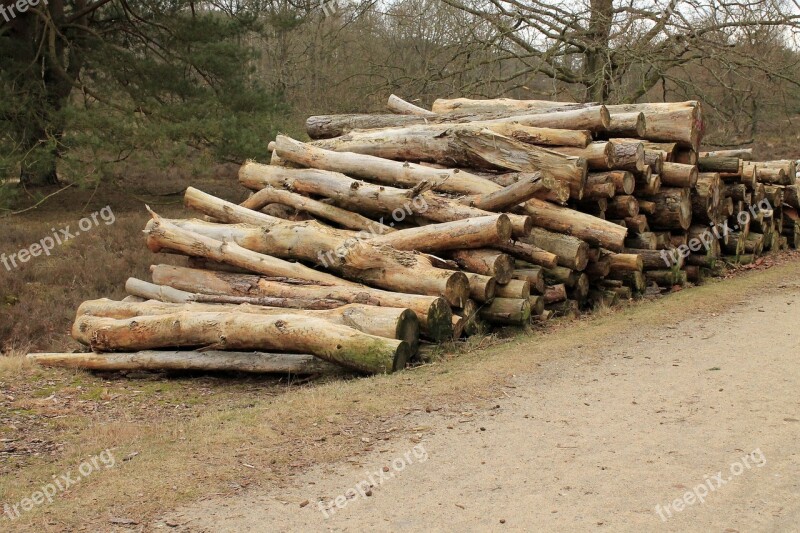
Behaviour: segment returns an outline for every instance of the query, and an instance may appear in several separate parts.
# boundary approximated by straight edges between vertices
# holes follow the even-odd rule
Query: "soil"
[[[339,463],[312,468],[295,477],[288,486],[262,487],[233,496],[213,496],[166,514],[150,525],[178,531],[613,531],[797,531],[800,523],[800,360],[800,283],[792,280],[742,295],[738,304],[699,319],[696,315],[677,323],[674,316],[665,317],[666,324],[626,331],[612,342],[586,343],[582,338],[556,356],[532,364],[529,372],[509,378],[496,401],[463,410],[417,411],[408,417],[416,432]],[[515,345],[520,357],[537,342],[533,339]]]

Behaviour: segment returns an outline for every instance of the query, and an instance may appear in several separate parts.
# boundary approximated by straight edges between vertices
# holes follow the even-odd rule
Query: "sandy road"
[[[695,318],[670,326],[628,332],[615,344],[581,345],[512,379],[494,408],[456,412],[415,415],[422,441],[399,440],[354,461],[305,472],[291,487],[203,501],[172,512],[151,526],[184,531],[614,531],[800,531],[800,284],[791,280],[789,286],[748,295],[736,306],[702,320]],[[323,513],[326,504],[385,466],[391,475],[364,497],[357,494],[343,506]]]

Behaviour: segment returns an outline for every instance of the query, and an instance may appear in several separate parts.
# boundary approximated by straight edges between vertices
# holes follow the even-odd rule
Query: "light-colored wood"
[[[448,256],[456,262],[459,267],[466,271],[493,277],[501,284],[507,283],[512,277],[514,266],[514,261],[512,257],[507,254],[496,250],[486,249],[477,249],[475,250],[462,250],[451,252]]]
[[[556,185],[556,181],[552,178],[543,178],[542,174],[538,171],[527,175],[515,182],[495,192],[464,198],[461,203],[483,210],[493,212],[499,212],[513,207],[531,198],[536,197],[537,193],[543,189],[549,189]]]
[[[412,215],[437,222],[447,222],[469,218],[492,215],[491,212],[463,205],[459,201],[441,196],[429,191],[417,192],[386,186],[380,186],[358,181],[339,173],[314,169],[293,169],[247,162],[239,170],[239,182],[251,190],[258,190],[267,186],[282,188],[303,194],[311,194],[327,197],[340,207],[351,210],[391,215],[397,223]],[[528,216],[509,214],[514,235],[526,235],[532,226],[532,221]]]
[[[481,308],[478,315],[484,320],[493,324],[519,326],[528,324],[531,316],[531,307],[529,299],[495,298],[491,303]]]
[[[506,214],[499,214],[436,224],[431,224],[415,228],[404,229],[387,235],[371,237],[369,241],[374,244],[387,245],[399,250],[415,250],[421,252],[435,252],[453,249],[466,249],[479,248],[504,243],[510,239],[512,232],[511,222]]]
[[[636,182],[634,176],[631,172],[623,170],[608,171],[588,173],[587,183],[602,183],[608,180],[615,185],[615,194],[624,195],[629,195],[634,194]]]
[[[399,97],[393,94],[391,94],[388,99],[387,106],[388,110],[393,113],[403,115],[410,115],[427,117],[436,116],[436,113],[430,111],[406,101]]]
[[[501,98],[486,100],[462,98],[454,99],[438,99],[433,102],[432,109],[435,113],[443,114],[454,113],[464,113],[487,114],[511,111],[521,111],[529,113],[544,113],[568,109],[578,109],[596,106],[597,104],[576,103],[541,100],[517,100],[505,98]]]
[[[394,228],[350,211],[303,196],[292,192],[271,187],[265,187],[240,204],[243,207],[253,210],[258,211],[270,204],[280,204],[291,207],[299,211],[304,211],[319,218],[333,222],[345,228],[353,230],[366,230],[376,234],[381,234],[393,232]]]
[[[601,246],[613,251],[620,251],[624,246],[624,240],[628,229],[591,215],[536,199],[531,199],[524,205],[524,212],[535,218],[537,226],[556,232],[574,236],[594,246]]]
[[[588,261],[588,253],[589,245],[584,241],[573,236],[552,232],[542,228],[533,228],[530,234],[520,239],[524,242],[536,246],[556,255],[557,259],[557,264],[574,270],[581,271],[585,268]]]
[[[504,285],[498,285],[496,289],[496,297],[503,298],[529,298],[531,294],[531,287],[529,281],[517,279],[513,279]]]
[[[646,198],[655,204],[654,212],[648,215],[648,219],[650,224],[653,229],[661,230],[680,229],[687,230],[691,223],[692,213],[692,207],[688,188],[670,188],[662,187],[661,192],[657,195]]]
[[[233,312],[217,313],[178,312],[173,314],[120,319],[86,316],[78,316],[72,328],[72,337],[96,351],[136,351],[162,348],[199,347],[237,351],[254,350],[309,354],[356,371],[368,373],[385,373],[403,369],[412,354],[407,342],[366,334],[351,327],[334,324],[324,320],[301,315],[286,314],[266,316]]]
[[[119,319],[133,318],[137,316],[162,315],[182,312],[195,313],[210,313],[231,312],[261,315],[281,315],[289,313],[322,319],[332,323],[352,327],[367,334],[407,341],[415,354],[419,343],[419,321],[416,315],[409,309],[370,306],[361,304],[349,304],[327,310],[288,310],[283,308],[246,304],[212,304],[195,302],[183,303],[167,303],[155,300],[151,300],[139,303],[121,302],[105,299],[86,301],[79,306],[77,316],[85,315]]]
[[[686,165],[670,162],[663,162],[662,169],[660,175],[662,185],[669,187],[689,188],[695,186],[698,178],[698,168],[694,165]]]
[[[127,353],[32,353],[27,356],[30,361],[45,367],[69,368],[99,371],[190,371],[213,372],[240,372],[258,374],[325,374],[338,372],[342,367],[308,354],[290,354],[255,352],[238,352],[214,350],[200,351],[153,350]]]
[[[581,158],[586,160],[588,168],[592,170],[605,170],[614,168],[616,162],[614,146],[608,142],[593,142],[584,148],[580,148],[564,146],[553,147],[552,150],[567,156]]]
[[[304,285],[274,281],[255,275],[218,272],[166,265],[155,265],[150,268],[154,283],[194,293],[258,298],[262,297],[319,300],[337,300],[343,303],[357,303],[375,306],[411,309],[418,316],[423,334],[437,341],[452,338],[451,307],[444,298],[438,297],[392,292],[360,286],[355,288],[342,286]]]

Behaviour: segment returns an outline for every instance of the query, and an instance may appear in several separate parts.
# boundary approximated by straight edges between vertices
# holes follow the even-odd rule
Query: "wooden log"
[[[545,312],[545,308],[544,297],[541,295],[533,295],[529,297],[529,301],[531,308],[531,313],[532,317],[541,317]]]
[[[240,204],[244,208],[258,211],[269,204],[277,203],[291,207],[299,211],[304,211],[316,217],[333,222],[345,228],[353,230],[366,230],[376,234],[381,234],[393,232],[394,228],[350,211],[303,196],[292,192],[271,187],[265,187]]]
[[[545,292],[543,296],[544,301],[546,306],[555,303],[566,300],[567,298],[567,293],[566,288],[564,284],[558,284],[556,285],[550,285],[545,288]]]
[[[609,200],[605,215],[611,218],[622,218],[633,217],[639,214],[639,205],[635,196],[617,195]]]
[[[796,209],[800,209],[800,186],[796,185],[792,185],[784,187],[784,192],[783,201],[788,205]]]
[[[493,324],[519,326],[527,324],[530,320],[531,314],[531,307],[529,299],[495,298],[490,304],[485,306],[480,309],[479,316],[484,320]]]
[[[502,187],[482,177],[460,169],[442,169],[406,162],[394,161],[374,156],[347,152],[335,152],[297,141],[286,136],[278,135],[275,142],[275,150],[283,159],[305,167],[336,172],[386,185],[413,188],[424,182],[435,191],[460,194],[485,194],[500,190]]]
[[[607,170],[613,168],[615,164],[615,151],[612,144],[608,142],[592,142],[585,147],[577,148],[579,147],[560,146],[550,148],[554,151],[567,156],[578,158],[585,160],[589,169],[596,170]]]
[[[627,113],[612,113],[610,124],[602,134],[605,137],[625,137],[642,138],[646,136],[646,119],[644,114],[640,112],[629,112]]]
[[[550,189],[544,189],[537,192],[533,197],[543,200],[547,200],[562,205],[566,204],[570,196],[570,191],[568,186],[561,182],[556,181],[550,182],[548,181],[547,185]],[[501,173],[477,172],[476,175],[480,176],[499,186],[506,187],[526,179],[532,174],[527,172],[507,172]]]
[[[680,164],[697,165],[698,159],[698,152],[693,149],[683,147],[676,150],[673,157],[673,161]]]
[[[641,213],[648,215],[654,215],[658,206],[656,202],[651,201],[640,198],[638,198],[639,209]]]
[[[647,218],[645,214],[640,213],[634,217],[627,217],[622,221],[624,224],[630,231],[629,235],[632,233],[644,233],[649,231],[649,224]],[[640,211],[641,209],[641,202],[640,204]]]
[[[463,308],[456,311],[454,313],[463,318],[462,334],[469,337],[470,336],[482,334],[486,330],[486,326],[480,319],[479,313],[480,307],[476,302],[470,300]]]
[[[371,237],[369,243],[390,246],[398,250],[402,250],[426,252],[434,252],[452,249],[468,249],[479,248],[507,242],[510,238],[512,233],[511,222],[506,214],[495,215],[458,220],[458,221],[427,225],[416,228],[403,229],[384,236]]]
[[[690,188],[695,186],[698,178],[698,168],[694,165],[687,165],[669,162],[666,162],[662,164],[662,169],[660,174],[662,185],[670,187]]]
[[[544,269],[541,267],[532,266],[524,268],[515,268],[513,275],[513,279],[522,280],[528,282],[531,291],[534,291],[541,294],[544,290],[545,286],[544,279]]]
[[[391,187],[374,185],[354,180],[342,174],[314,169],[291,169],[248,162],[241,167],[239,174],[240,182],[246,187],[256,191],[267,186],[283,188],[304,194],[311,194],[328,197],[336,204],[347,209],[359,211],[371,211],[376,213],[391,214],[396,222],[401,222],[410,214],[438,222],[446,222],[482,216],[492,215],[492,213],[464,205],[457,201],[437,195],[429,191],[413,194],[415,192]],[[526,235],[532,226],[532,220],[525,216],[509,214],[514,235]]]
[[[664,158],[663,152],[656,150],[650,150],[645,148],[644,154],[645,158],[645,163],[651,170],[653,174],[660,174],[662,170],[663,166]]]
[[[646,179],[643,183],[637,182],[636,191],[637,194],[645,197],[659,194],[662,185],[659,174],[648,174]]]
[[[647,217],[653,229],[680,229],[687,230],[691,223],[692,209],[689,190],[684,188],[662,188],[660,194],[645,199],[655,203],[655,211]]]
[[[684,263],[685,257],[675,249],[665,250],[639,250],[631,249],[626,252],[639,255],[642,261],[644,271],[653,270],[661,270],[674,267],[681,268]]]
[[[163,302],[178,303],[189,303],[194,302],[210,304],[247,304],[259,306],[270,306],[282,308],[315,310],[330,309],[341,307],[345,303],[339,300],[323,298],[307,298],[251,296],[213,295],[189,292],[166,286],[153,284],[134,278],[128,278],[125,287],[128,294],[142,301],[150,299]]]
[[[292,263],[270,256],[251,251],[233,242],[225,242],[185,230],[162,220],[156,214],[151,212],[153,219],[146,230],[148,245],[152,250],[166,250],[178,252],[188,255],[198,256],[232,265],[254,272],[270,276],[282,276],[320,282],[328,285],[358,286],[353,283],[329,274],[320,272],[296,263]]]
[[[580,302],[573,300],[567,300],[551,304],[545,306],[546,310],[552,312],[552,316],[554,317],[577,318],[580,314]]]
[[[637,233],[639,234],[634,233],[629,235],[625,242],[625,246],[630,249],[651,250],[656,250],[658,247],[658,243],[656,233],[652,232]]]
[[[651,270],[645,272],[645,277],[648,283],[654,283],[662,287],[671,287],[675,285],[685,285],[688,280],[685,272],[678,270]]]
[[[239,372],[257,374],[295,374],[302,375],[334,373],[342,367],[333,364],[309,354],[290,354],[255,352],[238,352],[214,350],[208,351],[189,351],[160,350],[129,353],[30,353],[27,357],[30,361],[45,367],[68,368],[110,372],[123,371],[190,371],[213,372]]]
[[[512,257],[507,254],[495,250],[485,249],[478,249],[469,251],[461,250],[452,252],[449,257],[455,261],[459,267],[470,272],[484,275],[494,277],[499,284],[505,284],[512,278],[514,267],[514,261]]]
[[[608,278],[620,280],[627,286],[631,288],[633,293],[640,294],[645,292],[647,285],[643,272],[629,272],[611,271]]]
[[[700,172],[720,172],[735,174],[740,172],[741,159],[737,157],[723,156],[710,156],[702,157],[702,156],[698,158],[698,167]]]
[[[437,114],[408,102],[393,94],[391,94],[388,99],[387,106],[388,110],[393,113],[403,115],[410,115],[427,117],[436,116]]]
[[[615,171],[597,172],[588,173],[587,183],[604,183],[607,178],[614,184],[615,190],[615,194],[624,195],[630,195],[634,192],[636,183],[634,176],[631,172],[620,170],[613,170]]]
[[[192,313],[214,313],[231,312],[262,315],[284,315],[288,313],[326,320],[331,323],[352,327],[362,332],[377,336],[407,341],[414,354],[418,348],[420,330],[418,317],[409,309],[405,309],[354,304],[341,305],[335,309],[323,310],[288,310],[283,308],[246,304],[211,304],[195,302],[185,303],[168,303],[152,300],[140,303],[120,302],[106,299],[85,301],[78,307],[77,316],[92,316],[119,319],[133,318],[139,316],[146,316],[172,314],[183,312]]]
[[[643,260],[639,254],[626,254],[608,253],[609,265],[609,272],[618,272],[627,271],[632,272],[637,271],[641,272],[643,269]]]
[[[244,248],[268,257],[279,257],[316,263],[347,279],[393,291],[445,297],[452,305],[460,306],[467,299],[469,290],[466,278],[463,274],[435,267],[427,257],[419,253],[397,250],[389,246],[374,244],[369,240],[359,241],[355,238],[337,234],[341,231],[326,227],[313,221],[299,222],[282,222],[269,226],[269,230],[245,224],[217,224],[194,220],[173,221],[165,220],[163,222],[183,231],[185,235],[198,235],[225,244],[234,243]],[[166,242],[152,231],[156,221],[151,221],[145,230],[148,234],[148,247],[155,252],[171,249],[171,241]]]
[[[309,354],[356,371],[368,373],[385,373],[404,369],[411,355],[411,350],[407,342],[366,334],[351,327],[334,324],[318,318],[289,314],[267,316],[241,313],[214,313],[180,312],[172,314],[155,316],[140,316],[129,319],[117,319],[87,316],[78,316],[72,329],[73,338],[97,351],[133,351],[177,347],[210,347],[235,351],[257,350]]]
[[[535,172],[526,176],[522,179],[499,190],[491,193],[469,197],[462,200],[462,203],[483,210],[493,212],[498,212],[514,206],[534,197],[543,189],[549,189],[556,184],[555,179],[549,178],[545,180],[540,172]]]
[[[504,244],[496,245],[493,247],[500,250],[517,259],[523,260],[535,265],[546,267],[552,267],[557,265],[558,259],[557,255],[541,248],[521,241],[516,241]]]
[[[532,128],[578,131],[582,130],[599,131],[606,129],[610,123],[610,117],[605,106],[594,106],[581,109],[567,109],[551,111],[544,113],[530,113],[520,114],[507,112],[486,114],[464,113],[440,114],[433,116],[385,114],[326,115],[309,117],[306,121],[306,131],[311,139],[327,139],[346,135],[355,131],[409,128],[421,125],[443,125],[479,128],[494,128],[516,126]]]
[[[469,281],[469,291],[470,300],[482,303],[489,302],[494,299],[497,294],[497,283],[495,277],[468,272],[466,275]]]
[[[154,265],[151,269],[153,281],[160,285],[164,285],[185,291],[215,295],[224,295],[246,297],[298,298],[314,300],[337,300],[343,303],[357,303],[383,307],[408,308],[415,312],[419,320],[423,333],[436,341],[452,338],[452,314],[450,306],[444,298],[391,292],[360,286],[352,287],[312,285],[301,285],[272,281],[260,276],[207,271],[167,265]]]
[[[614,197],[616,193],[616,189],[615,184],[611,182],[610,178],[606,177],[593,179],[590,175],[587,185],[584,189],[583,198],[588,200],[604,198],[608,199]]]
[[[588,276],[590,281],[596,281],[604,278],[608,276],[610,272],[611,260],[606,256],[602,256],[596,261],[590,261],[584,273]]]
[[[753,148],[748,148],[746,149],[731,149],[700,152],[698,156],[701,158],[733,157],[748,161],[753,159]]]
[[[536,199],[532,199],[525,203],[524,212],[534,218],[538,226],[551,231],[572,235],[594,246],[601,246],[613,251],[620,251],[624,246],[624,240],[628,229],[593,216]]]
[[[541,228],[533,228],[527,236],[521,238],[522,242],[536,246],[556,255],[558,265],[579,271],[583,270],[588,262],[588,253],[589,245],[584,241],[572,236],[559,233],[555,233]],[[551,267],[551,265],[543,265],[541,266]]]
[[[580,109],[590,107],[594,107],[598,104],[590,103],[579,103],[559,102],[543,100],[517,100],[505,98],[489,99],[490,100],[480,99],[458,98],[454,99],[436,99],[431,107],[433,111],[440,114],[457,113],[463,113],[486,114],[508,112],[545,113],[557,111]]]
[[[656,103],[626,104],[607,106],[610,114],[636,112],[640,112],[644,114],[646,122],[646,133],[643,137],[649,140],[675,142],[697,151],[701,142],[704,131],[704,124],[701,104],[696,101],[673,103]]]
[[[525,280],[513,279],[504,285],[498,285],[496,291],[496,296],[500,298],[529,298],[531,294],[531,285]]]
[[[428,162],[452,166],[491,169],[505,169],[529,172],[540,170],[546,175],[570,185],[574,195],[580,192],[585,181],[586,167],[585,160],[569,157],[550,150],[521,142],[488,129],[478,129],[448,125],[427,125],[386,130],[368,131],[354,131],[341,137],[313,142],[314,146],[338,152],[353,152],[402,161]]]
[[[570,300],[574,300],[582,304],[587,300],[591,285],[589,277],[584,273],[576,273],[574,283],[571,287],[567,284],[568,290],[568,297]]]

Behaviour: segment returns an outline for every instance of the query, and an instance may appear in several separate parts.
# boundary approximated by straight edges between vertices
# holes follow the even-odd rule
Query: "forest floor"
[[[509,529],[572,530],[585,528],[690,530],[697,524],[730,531],[783,530],[797,518],[798,459],[793,446],[800,430],[797,307],[800,303],[800,254],[788,251],[697,288],[571,320],[557,320],[538,330],[482,338],[444,350],[459,356],[396,374],[355,379],[329,378],[307,382],[237,376],[139,373],[102,374],[31,367],[17,350],[0,359],[0,503],[11,506],[0,519],[16,531],[130,531],[179,529],[185,531],[363,530],[365,525],[377,530]],[[750,468],[707,496],[706,501],[678,512],[672,502],[718,471],[725,472],[757,449],[767,463],[751,455]],[[392,479],[336,508],[336,498],[367,477],[384,471]],[[42,487],[66,475],[76,480],[48,500],[21,508]],[[673,514],[664,524],[653,509],[660,504]]]

